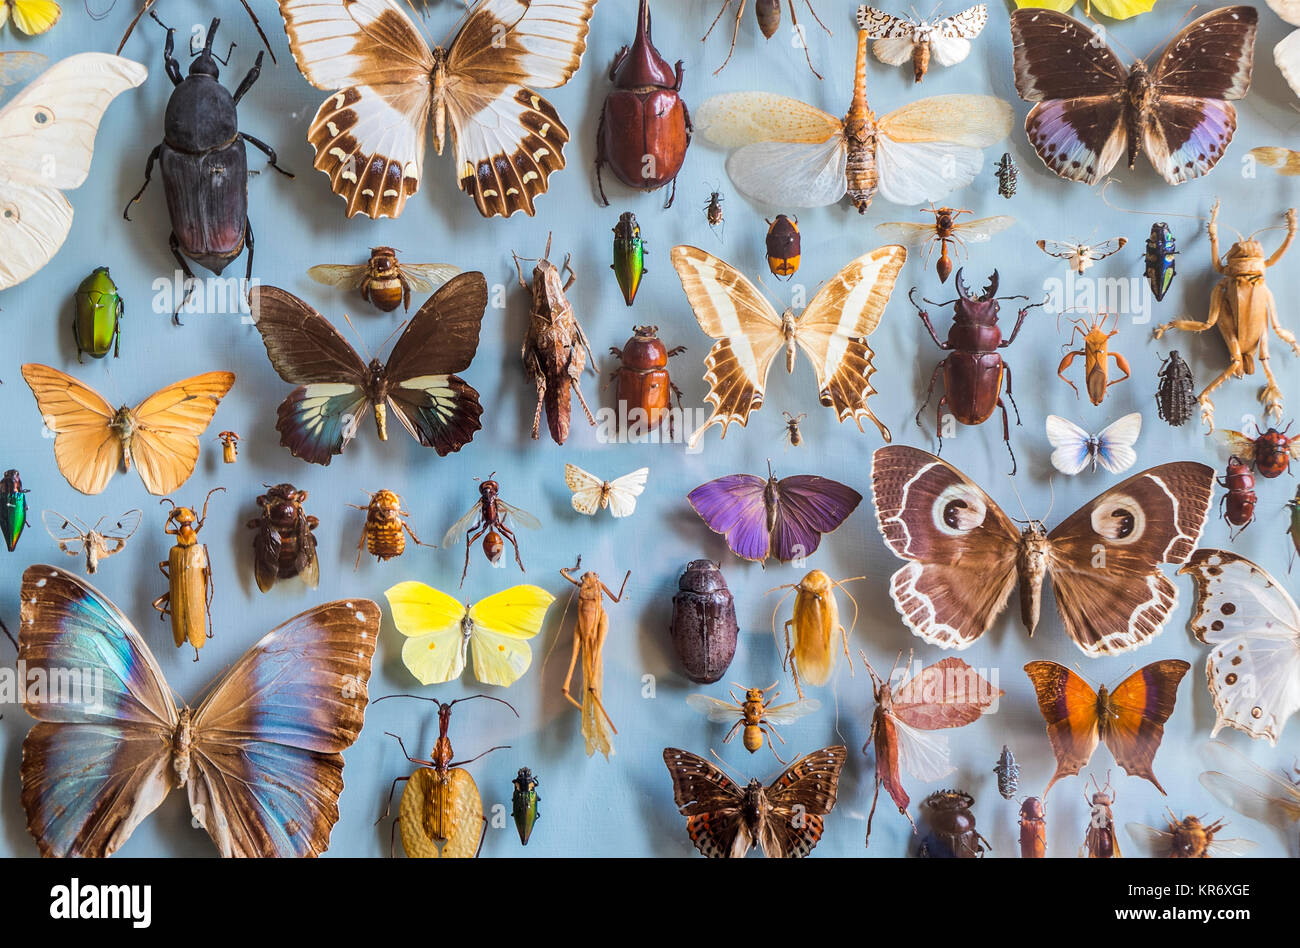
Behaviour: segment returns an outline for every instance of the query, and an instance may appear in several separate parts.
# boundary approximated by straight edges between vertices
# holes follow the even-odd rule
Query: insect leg
[[[179,312],[188,302],[194,291],[194,286],[197,282],[197,278],[181,253],[177,236],[172,232],[169,239],[169,245],[173,255],[181,269],[184,276],[185,292],[183,298],[176,308],[173,314],[173,325],[180,325]],[[250,249],[250,264],[251,262],[251,247]]]
[[[806,39],[802,32],[798,22],[796,13],[795,0],[789,0],[789,8],[795,35],[799,37],[800,44],[804,49],[807,62],[810,69],[819,80],[824,77],[813,67]],[[830,32],[820,20],[813,9],[810,2],[807,3],[809,9],[818,23],[829,34]]]
[[[997,406],[1001,409],[1002,413],[1004,442],[1007,447],[1012,460],[1012,475],[1016,474],[1017,466],[1015,456],[1010,444],[1009,433],[1009,417],[1004,403],[1000,397],[997,402]]]
[[[927,391],[927,395],[925,401],[916,414],[915,419],[918,427],[923,427],[921,421],[921,415],[925,410],[933,396],[933,392],[940,374],[943,370],[947,360],[944,360],[937,364],[933,372]]]
[[[163,146],[160,144],[153,149],[147,158],[145,180],[141,187],[132,198],[125,207],[123,216],[125,220],[130,220],[129,214],[130,206],[134,203],[138,202],[150,182],[154,165],[159,157]]]
[[[272,147],[258,139],[246,133],[241,132],[240,136],[247,142],[260,150],[268,156],[270,166],[286,176],[292,179],[296,176],[278,165],[278,157],[275,151]]]
[[[1076,385],[1063,374],[1072,364],[1075,358],[1086,355],[1082,350],[1072,350],[1062,359],[1058,366],[1058,377],[1072,388],[1078,399],[1079,393]]]

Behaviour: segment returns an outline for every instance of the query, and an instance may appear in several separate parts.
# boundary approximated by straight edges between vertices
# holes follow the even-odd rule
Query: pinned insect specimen
[[[540,807],[541,798],[537,791],[540,780],[528,767],[521,767],[513,780],[512,803],[512,816],[522,845],[527,845],[537,821],[541,818]]]
[[[84,556],[86,573],[94,575],[101,560],[122,551],[129,539],[139,527],[144,513],[139,509],[133,509],[122,515],[111,527],[103,528],[105,518],[100,518],[92,527],[73,517],[68,517],[51,510],[43,511],[42,518],[48,533],[63,552],[71,556]]]
[[[599,509],[608,508],[614,518],[628,517],[634,512],[637,498],[644,490],[650,468],[644,467],[610,481],[602,479],[572,464],[565,464],[565,481],[571,492],[571,505],[575,511],[593,517]]]
[[[545,405],[548,427],[554,441],[562,446],[568,438],[570,421],[570,392],[575,393],[592,427],[597,424],[583,397],[579,384],[589,358],[595,371],[594,359],[584,332],[565,293],[577,281],[567,256],[560,268],[548,260],[552,240],[549,235],[546,250],[533,269],[531,285],[524,278],[518,254],[514,255],[520,286],[531,293],[529,324],[522,349],[522,356],[526,378],[536,386],[537,400],[531,433],[534,440],[538,438],[542,410]],[[564,271],[569,275],[562,283]]]
[[[711,762],[684,750],[666,747],[662,755],[673,782],[674,800],[687,821],[687,833],[698,850],[708,858],[742,858],[757,844],[768,858],[803,858],[816,846],[824,833],[824,818],[835,806],[840,774],[847,757],[847,748],[837,744],[800,757],[766,788],[754,777],[742,789]]]
[[[1104,788],[1098,783],[1094,775],[1090,777],[1095,791],[1089,796],[1085,785],[1084,796],[1085,802],[1089,807],[1089,821],[1080,855],[1098,859],[1121,858],[1122,854],[1119,846],[1112,808],[1116,798],[1109,781],[1109,775]]]
[[[783,656],[782,670],[791,672],[799,697],[803,698],[801,680],[819,687],[829,682],[840,649],[835,648],[837,638],[852,669],[848,646],[849,632],[856,623],[858,612],[857,602],[842,584],[866,578],[853,577],[837,581],[821,570],[814,569],[808,571],[799,583],[776,587],[772,592],[782,589],[788,590],[774,606],[772,616],[772,631]],[[854,604],[854,618],[848,630],[842,625],[834,593],[837,588]],[[782,605],[792,592],[795,596],[791,618],[784,623],[782,635],[777,633],[776,618]]]
[[[676,652],[688,677],[698,683],[712,683],[721,679],[734,657],[739,633],[734,598],[718,565],[707,559],[699,559],[689,563],[679,578],[678,589],[672,600],[672,615],[669,631]]]
[[[897,690],[893,688],[897,663],[885,680],[878,676],[863,653],[862,660],[871,677],[875,707],[868,741],[863,747],[864,755],[874,748],[875,788],[867,824],[866,843],[868,847],[877,800],[882,784],[901,814],[913,822],[908,810],[910,799],[902,784],[902,770],[925,782],[938,781],[956,770],[950,761],[947,737],[927,732],[971,724],[990,711],[1003,694],[964,661],[955,657],[946,658],[907,677],[906,670]]]
[[[998,182],[998,194],[1003,197],[1009,199],[1014,196],[1018,184],[1019,170],[1010,152],[1003,154],[995,166],[994,174]]]
[[[998,97],[981,95],[946,95],[921,99],[878,118],[870,108],[866,96],[868,33],[859,30],[853,98],[847,115],[841,118],[787,96],[758,92],[727,93],[709,98],[696,112],[696,129],[720,148],[733,149],[725,165],[733,184],[757,202],[777,209],[833,206],[847,195],[855,208],[864,215],[876,193],[890,202],[912,206],[937,199],[972,182],[983,168],[983,149],[1007,137],[1015,114],[1010,104]]]
[[[1300,436],[1288,436],[1291,423],[1280,431],[1275,428],[1270,428],[1263,432],[1246,433],[1226,429],[1222,435],[1236,457],[1252,463],[1257,473],[1266,478],[1272,479],[1289,472],[1292,459],[1300,459]]]
[[[1177,318],[1156,328],[1154,334],[1158,340],[1168,329],[1199,333],[1217,327],[1227,346],[1230,363],[1198,396],[1202,422],[1214,431],[1214,405],[1210,397],[1228,378],[1254,374],[1257,360],[1268,382],[1258,396],[1267,416],[1280,422],[1284,411],[1283,395],[1269,364],[1268,333],[1269,328],[1300,357],[1300,343],[1292,332],[1281,326],[1273,293],[1265,282],[1267,270],[1279,263],[1294,239],[1299,226],[1295,208],[1286,211],[1287,235],[1272,256],[1266,257],[1262,244],[1253,238],[1243,238],[1232,245],[1226,257],[1220,258],[1217,219],[1220,206],[1216,199],[1208,226],[1211,255],[1215,271],[1224,275],[1211,294],[1208,316],[1204,322]]]
[[[780,26],[781,14],[781,0],[754,0],[755,15],[760,29],[766,39],[770,40]],[[794,34],[797,38],[796,43],[804,49],[809,68],[818,79],[823,78],[812,65],[804,32],[797,19],[796,0],[788,0]],[[737,6],[730,49],[727,57],[714,73],[715,77],[722,72],[732,57],[747,0],[736,0]],[[723,0],[722,6],[701,41],[705,41],[734,0]],[[809,0],[803,0],[814,19],[830,37],[831,32],[821,21]]]
[[[1010,800],[1016,795],[1019,787],[1020,769],[1010,748],[1004,744],[993,772],[997,778],[998,790],[1003,799]]]
[[[1288,574],[1293,566],[1296,555],[1300,553],[1300,487],[1297,487],[1294,497],[1284,504],[1289,511],[1289,525],[1286,533],[1291,539],[1292,549],[1289,553],[1288,564]]]
[[[403,508],[400,496],[391,490],[383,489],[370,494],[369,502],[365,505],[348,504],[352,508],[366,511],[366,517],[358,547],[355,568],[359,567],[363,551],[369,553],[381,562],[403,555],[407,541],[404,532],[419,546],[433,546],[419,540],[407,521],[411,513]]]
[[[1164,830],[1131,821],[1126,826],[1130,836],[1144,850],[1144,854],[1154,858],[1203,858],[1246,855],[1259,844],[1245,839],[1223,839],[1218,836],[1227,824],[1221,819],[1211,822],[1206,818],[1188,816],[1180,819],[1169,809]]]
[[[1199,781],[1217,800],[1251,819],[1293,834],[1300,817],[1300,767],[1294,767],[1290,773],[1266,770],[1237,749],[1221,741],[1210,741],[1206,748],[1216,769],[1200,774]]]
[[[116,359],[120,353],[120,324],[123,316],[124,302],[107,267],[98,267],[80,283],[74,295],[74,318],[72,326],[80,364],[84,352],[97,359],[106,357],[111,350]]]
[[[997,297],[999,278],[996,269],[981,294],[972,295],[958,270],[955,279],[958,299],[937,303],[924,298],[924,302],[934,306],[955,305],[954,320],[945,341],[940,340],[926,311],[914,300],[915,288],[908,295],[936,346],[950,354],[935,367],[927,391],[927,397],[916,416],[917,425],[933,395],[935,385],[942,373],[945,389],[936,408],[936,435],[941,452],[945,419],[949,416],[965,426],[983,424],[997,408],[1002,410],[1003,437],[1013,463],[1012,474],[1016,471],[1015,455],[1010,446],[1008,413],[1001,396],[1004,388],[1020,423],[1019,413],[1013,397],[1011,368],[998,351],[1013,344],[1030,310],[1045,303],[1032,304],[1020,309],[1011,335],[1004,339],[998,325],[999,299],[1028,299],[1024,296]]]
[[[1208,519],[1214,484],[1214,469],[1194,462],[1172,462],[1135,474],[1089,501],[1050,532],[1042,521],[1029,519],[1022,529],[972,480],[933,454],[904,446],[889,446],[876,450],[871,471],[878,522],[889,547],[907,563],[891,578],[891,595],[907,626],[925,642],[945,648],[966,648],[989,628],[1019,583],[1021,622],[1032,635],[1041,613],[1041,587],[1045,576],[1050,576],[1057,608],[1069,637],[1089,656],[1113,654],[1139,647],[1161,631],[1177,600],[1176,586],[1159,570],[1162,563],[1180,565],[1190,557]]]
[[[218,439],[222,442],[223,462],[227,464],[231,464],[236,463],[238,455],[238,444],[241,438],[236,432],[227,430],[218,433]]]
[[[618,594],[612,592],[595,572],[588,571],[575,579],[571,574],[581,567],[581,555],[574,567],[560,569],[561,576],[577,588],[578,604],[571,656],[562,692],[566,700],[581,711],[581,731],[584,737],[587,757],[599,750],[607,760],[614,753],[609,732],[618,733],[602,700],[603,680],[603,649],[608,629],[608,616],[603,605],[603,596],[615,603],[621,602],[631,570],[626,573]],[[580,653],[582,659],[581,680],[582,702],[575,700],[569,691],[573,675]]]
[[[1058,765],[1043,794],[1044,799],[1057,780],[1078,773],[1089,761],[1099,741],[1107,744],[1120,767],[1127,773],[1150,781],[1162,794],[1166,793],[1151,768],[1164,733],[1164,725],[1173,712],[1179,683],[1191,666],[1186,661],[1170,659],[1152,663],[1128,676],[1111,692],[1104,684],[1095,691],[1082,678],[1064,665],[1049,661],[1029,662],[1024,668],[1036,691],[1038,703]]]
[[[734,474],[710,481],[692,490],[686,497],[711,531],[724,535],[733,554],[761,564],[772,555],[781,562],[807,558],[818,549],[823,534],[833,532],[851,515],[863,498],[858,492],[839,482],[815,475],[797,475],[777,480],[769,465],[769,479],[747,474]]]
[[[965,254],[967,242],[986,242],[994,235],[1014,225],[1015,218],[1003,215],[961,222],[956,218],[974,213],[967,209],[956,209],[949,207],[936,207],[932,205],[920,212],[933,214],[933,221],[925,223],[888,222],[877,225],[876,229],[882,238],[910,246],[925,247],[927,263],[932,255],[936,244],[940,247],[940,255],[934,269],[942,282],[946,282],[953,269],[953,260],[949,254],[950,246]]]
[[[857,13],[857,26],[875,40],[872,50],[878,60],[887,65],[896,66],[908,63],[912,65],[915,83],[922,82],[932,59],[946,68],[964,61],[969,54],[972,40],[980,34],[988,19],[987,5],[980,3],[951,16],[926,20],[893,16],[868,5],[859,6]]]
[[[380,819],[386,818],[391,809],[392,796],[399,783],[405,782],[393,833],[400,827],[404,853],[410,858],[470,858],[479,855],[488,824],[483,815],[481,798],[475,782],[464,766],[498,749],[508,749],[508,745],[492,747],[469,759],[456,761],[448,734],[452,707],[459,702],[482,698],[504,704],[518,717],[518,712],[506,701],[486,695],[475,695],[447,702],[416,695],[393,695],[375,700],[376,704],[391,697],[411,697],[433,702],[438,708],[439,735],[428,760],[411,757],[401,737],[390,732],[384,732],[397,741],[404,757],[420,767],[409,775],[396,777],[391,786],[386,810]],[[390,833],[390,855],[394,847]]]
[[[253,542],[255,580],[261,592],[269,592],[278,580],[300,577],[309,588],[316,589],[319,583],[319,568],[314,531],[319,524],[318,517],[306,514],[303,505],[309,496],[307,491],[298,489],[288,482],[272,486],[268,484],[266,493],[259,496],[256,501],[261,511],[259,516],[248,521],[247,528],[257,530]]]
[[[743,744],[752,755],[763,746],[766,734],[768,747],[783,766],[787,762],[776,752],[774,741],[784,743],[775,726],[789,724],[821,707],[817,699],[802,699],[777,705],[773,703],[780,693],[766,695],[776,687],[777,681],[766,688],[745,687],[743,700],[730,690],[730,702],[696,693],[687,696],[686,701],[691,708],[707,716],[712,723],[733,724],[722,741],[728,744],[743,728]]]
[[[770,271],[776,277],[789,280],[798,271],[801,259],[801,235],[799,230],[797,216],[793,218],[780,213],[773,219],[766,220],[769,226],[765,239],[766,260]]]
[[[1162,301],[1170,288],[1176,273],[1174,257],[1178,254],[1176,239],[1166,222],[1153,223],[1145,245],[1144,260],[1144,274],[1157,301]]]
[[[1103,329],[1107,314],[1098,315],[1096,322],[1090,323],[1080,317],[1071,321],[1073,329],[1068,345],[1072,345],[1076,336],[1082,336],[1083,348],[1069,351],[1058,366],[1058,377],[1071,386],[1078,398],[1079,392],[1077,386],[1064,375],[1076,358],[1082,357],[1085,361],[1085,383],[1092,405],[1101,404],[1109,387],[1130,377],[1131,371],[1128,361],[1122,354],[1110,350],[1108,341],[1118,333],[1119,313],[1115,314],[1115,329],[1108,333]],[[1113,357],[1118,370],[1125,374],[1112,381],[1109,377],[1109,361]]]
[[[632,306],[645,272],[646,245],[636,218],[632,212],[623,212],[613,230],[613,262],[610,267],[615,273],[617,282],[627,306]]]
[[[918,855],[923,858],[982,858],[985,851],[991,850],[991,845],[977,830],[973,813],[974,799],[968,792],[952,789],[932,792],[921,804],[922,819],[930,829],[920,844]]]
[[[521,572],[525,572],[514,532],[507,523],[528,529],[541,529],[541,523],[531,514],[506,502],[499,496],[500,487],[494,473],[479,483],[479,498],[459,520],[449,528],[442,540],[442,548],[447,549],[457,546],[464,538],[466,554],[461,580],[462,587],[467,573],[472,545],[481,538],[483,551],[489,562],[496,565],[501,559],[507,539],[514,549],[516,562]]]
[[[1300,707],[1300,697],[1294,684],[1300,677],[1300,609],[1285,588],[1263,568],[1245,558],[1224,550],[1199,549],[1180,571],[1193,577],[1195,597],[1189,628],[1200,641],[1212,647],[1206,666],[1206,678],[1217,716],[1211,737],[1227,726],[1276,746],[1288,720]]]
[[[1290,177],[1300,175],[1300,151],[1279,147],[1266,147],[1255,147],[1247,153],[1260,164],[1274,169],[1278,174]]]
[[[1225,488],[1225,493],[1220,499],[1219,511],[1221,516],[1234,530],[1230,531],[1230,539],[1235,540],[1240,533],[1255,520],[1255,509],[1258,499],[1255,489],[1255,478],[1246,462],[1234,455],[1230,458],[1224,475],[1216,479],[1216,483]]]
[[[1162,361],[1162,367],[1159,373],[1159,381],[1155,398],[1159,417],[1176,428],[1190,420],[1197,403],[1194,380],[1189,366],[1180,356],[1178,350],[1171,350],[1167,358]]]
[[[1046,858],[1046,813],[1042,800],[1036,797],[1027,797],[1021,805],[1019,813],[1019,842],[1022,858]]]
[[[424,263],[408,264],[399,262],[397,249],[386,246],[371,248],[368,262],[358,265],[317,265],[308,269],[308,275],[319,283],[358,290],[364,300],[384,312],[392,312],[400,305],[409,312],[412,293],[431,293],[462,271],[451,264]]]
[[[1142,414],[1135,411],[1107,425],[1097,434],[1090,434],[1080,426],[1058,415],[1048,415],[1046,421],[1047,436],[1054,449],[1051,458],[1052,465],[1059,471],[1070,476],[1077,475],[1090,464],[1094,473],[1099,463],[1108,473],[1119,474],[1129,469],[1136,463],[1137,454],[1133,447],[1141,431]]]
[[[1083,274],[1095,263],[1116,253],[1126,245],[1127,239],[1122,237],[1112,238],[1095,245],[1041,239],[1036,242],[1039,249],[1048,255],[1066,261],[1070,269],[1076,273]]]
[[[787,411],[783,413],[785,420],[784,424],[785,432],[784,436],[788,445],[794,447],[800,447],[803,443],[803,435],[799,424],[806,418],[806,413],[801,413],[796,416]]]
[[[611,381],[616,383],[616,397],[620,406],[620,416],[625,410],[627,417],[626,431],[629,436],[638,437],[657,428],[670,408],[674,393],[681,408],[681,391],[672,380],[668,368],[669,359],[686,351],[686,347],[680,345],[669,350],[658,336],[657,326],[635,326],[633,335],[622,348],[611,347],[609,351],[620,361],[620,367],[611,373]]]
[[[8,551],[13,553],[23,532],[28,525],[28,490],[23,487],[19,471],[15,469],[8,469],[0,480],[0,527]]]
[[[159,569],[167,579],[169,589],[151,603],[161,618],[170,617],[174,641],[177,648],[188,642],[195,650],[194,662],[199,660],[199,651],[213,635],[210,609],[214,593],[209,555],[205,544],[199,541],[199,534],[205,523],[208,505],[212,493],[226,491],[222,486],[209,491],[199,516],[192,508],[178,506],[167,497],[159,502],[172,504],[164,529],[165,534],[177,537],[167,560],[159,563]]]
[[[720,191],[712,190],[705,206],[706,219],[710,227],[716,234],[718,228],[722,226],[725,222],[723,206],[724,198]]]

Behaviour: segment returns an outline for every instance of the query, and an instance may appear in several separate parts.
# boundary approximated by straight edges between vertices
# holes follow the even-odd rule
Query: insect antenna
[[[111,13],[115,6],[115,2],[109,4],[101,14],[91,10],[88,0],[83,0],[83,6],[88,16],[95,21],[99,21],[105,18]]]
[[[0,628],[13,645],[16,652],[18,651],[19,647],[17,642],[5,623],[0,618]]]
[[[1108,177],[1102,186],[1099,192],[1102,202],[1112,209],[1125,213],[1148,217],[1194,219],[1192,220],[1205,221],[1209,219],[1199,215],[1159,211],[1140,210],[1122,207],[1109,201],[1106,195],[1107,189],[1119,179]]]
[[[227,490],[223,487],[216,487],[209,491],[205,499],[201,515],[199,519],[199,527],[200,529],[205,520],[209,501],[212,495],[217,492],[224,492]]]
[[[713,748],[710,748],[710,753],[718,762],[720,768],[737,784],[744,784],[746,781],[739,777],[725,765],[722,759]]]
[[[1172,31],[1168,33],[1163,41],[1164,45],[1167,45],[1177,32],[1182,29],[1183,24],[1196,8],[1196,5],[1192,5],[1185,11],[1183,15],[1175,25]],[[1141,58],[1144,63],[1162,43],[1158,42]],[[1116,45],[1122,46],[1123,44],[1117,43]]]

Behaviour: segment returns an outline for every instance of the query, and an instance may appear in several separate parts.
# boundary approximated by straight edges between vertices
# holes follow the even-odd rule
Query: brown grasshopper
[[[596,573],[588,571],[575,579],[571,574],[581,567],[580,555],[574,567],[560,569],[561,576],[578,588],[578,607],[570,662],[562,690],[565,699],[581,710],[581,728],[589,757],[598,749],[607,759],[613,752],[609,732],[618,733],[601,699],[603,671],[603,649],[608,627],[608,616],[603,606],[603,595],[615,603],[620,602],[630,574],[629,569],[617,595],[604,585]],[[580,652],[582,657],[582,700],[580,704],[570,693],[570,685]]]
[[[575,392],[591,426],[597,425],[578,385],[590,358],[593,372],[596,371],[590,347],[565,293],[577,279],[567,256],[561,268],[548,260],[552,240],[549,235],[546,250],[534,267],[531,284],[525,280],[518,255],[514,255],[520,285],[532,294],[529,324],[522,350],[525,374],[536,385],[537,401],[532,428],[532,439],[538,439],[541,414],[545,405],[548,427],[556,444],[564,444],[568,436],[571,410],[570,389]],[[562,271],[567,271],[567,281],[562,283]]]
[[[1284,411],[1282,393],[1270,368],[1267,340],[1269,328],[1300,357],[1300,344],[1294,334],[1280,325],[1274,296],[1265,283],[1266,270],[1276,265],[1291,245],[1297,231],[1297,215],[1294,207],[1286,212],[1287,235],[1273,255],[1266,258],[1261,243],[1252,238],[1243,238],[1233,244],[1225,259],[1219,256],[1217,220],[1220,204],[1215,200],[1208,227],[1214,269],[1224,277],[1213,290],[1206,322],[1177,319],[1157,327],[1153,335],[1158,339],[1170,328],[1192,332],[1203,332],[1217,326],[1228,347],[1231,363],[1198,396],[1202,422],[1214,431],[1214,405],[1209,396],[1229,378],[1253,374],[1257,358],[1268,382],[1259,395],[1267,417],[1279,423]]]

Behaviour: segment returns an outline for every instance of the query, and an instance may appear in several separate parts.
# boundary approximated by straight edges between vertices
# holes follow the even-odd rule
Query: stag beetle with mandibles
[[[248,213],[246,141],[267,154],[270,166],[290,178],[294,175],[278,166],[276,153],[269,145],[238,129],[237,104],[259,78],[263,54],[260,50],[254,64],[233,95],[219,82],[219,64],[226,65],[212,51],[219,18],[212,20],[203,46],[183,79],[178,61],[173,54],[175,29],[166,27],[151,11],[151,16],[167,30],[164,52],[165,69],[175,88],[167,104],[164,121],[164,140],[149,154],[144,184],[127,205],[123,215],[128,221],[131,205],[140,199],[150,182],[155,162],[159,162],[171,225],[170,248],[185,277],[185,292],[172,317],[179,324],[178,313],[192,295],[196,278],[185,258],[191,259],[218,275],[247,248],[246,282],[252,276],[254,239]]]
[[[928,332],[941,349],[951,353],[934,368],[925,400],[916,416],[917,425],[931,398],[939,375],[943,373],[944,391],[936,410],[936,435],[942,451],[945,405],[956,420],[964,425],[977,425],[987,421],[997,407],[1002,411],[1004,441],[1012,458],[1012,475],[1016,470],[1015,456],[1010,446],[1008,413],[1001,396],[1004,389],[1017,415],[1017,426],[1021,421],[1012,393],[1011,368],[998,351],[1014,342],[1030,310],[1047,302],[1031,304],[1019,310],[1017,320],[1009,337],[1004,340],[998,324],[999,300],[1029,299],[1024,295],[997,297],[999,278],[996,269],[981,295],[973,296],[964,281],[961,269],[954,276],[959,298],[944,303],[922,300],[930,305],[945,306],[955,304],[954,319],[946,340],[940,340],[926,311],[914,300],[915,286],[908,294]]]

